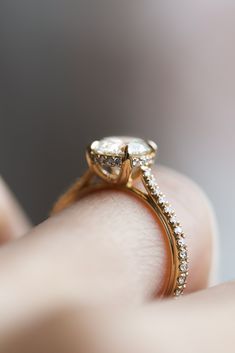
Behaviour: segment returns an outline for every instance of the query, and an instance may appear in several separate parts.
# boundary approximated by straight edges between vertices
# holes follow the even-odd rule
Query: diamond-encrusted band
[[[176,280],[174,286],[174,295],[177,297],[183,294],[184,289],[186,285],[188,273],[188,254],[187,247],[185,241],[185,234],[172,206],[161,191],[153,174],[150,168],[142,167],[142,177],[144,185],[148,193],[149,193],[156,204],[165,220],[169,226],[173,237],[172,239],[177,252],[177,256],[178,260],[176,266]]]
[[[101,190],[111,188],[115,188],[131,192],[145,202],[154,212],[160,221],[165,231],[170,255],[170,267],[169,276],[165,281],[161,296],[167,296],[172,295],[176,297],[182,295],[187,282],[188,270],[188,251],[185,241],[185,237],[182,226],[179,221],[173,208],[165,196],[161,191],[151,169],[157,152],[157,147],[155,143],[151,141],[127,137],[110,137],[95,141],[88,147],[86,155],[89,167],[88,171],[58,200],[53,209],[53,214],[77,201],[82,196],[95,190]],[[135,180],[141,179],[145,191],[135,185]]]

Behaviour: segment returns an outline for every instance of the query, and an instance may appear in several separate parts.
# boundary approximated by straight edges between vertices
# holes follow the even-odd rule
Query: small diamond
[[[156,179],[153,177],[148,181],[148,185],[152,188],[154,188],[156,185]]]
[[[145,165],[148,166],[152,165],[154,161],[154,159],[149,157],[146,159],[146,161]]]
[[[163,205],[164,204],[166,203],[166,199],[164,195],[163,195],[161,196],[160,196],[158,200],[159,204]]]
[[[148,161],[147,157],[142,157],[141,159],[140,157],[139,164],[142,166],[146,165]]]
[[[183,231],[182,227],[178,226],[174,229],[175,234],[177,235],[181,235],[183,232]]]
[[[176,297],[179,297],[182,293],[183,292],[182,288],[177,288],[174,293]]]
[[[92,155],[92,158],[95,163],[99,163],[100,161],[100,160],[99,156],[95,155]]]
[[[100,156],[99,160],[100,164],[105,165],[103,166],[113,167],[117,166],[120,167],[121,163],[121,158],[117,157],[113,157],[109,156],[111,157]]]
[[[102,164],[104,164],[106,160],[107,159],[103,156],[100,156],[98,159],[98,161]]]
[[[169,214],[173,214],[174,213],[174,209],[169,205],[170,206],[166,206],[164,209],[165,213]]]
[[[136,158],[133,158],[132,163],[134,167],[137,167],[141,165],[141,163],[140,159]]]
[[[186,278],[186,276],[180,276],[180,278],[179,276],[177,280],[180,285],[181,285],[185,284]]]
[[[107,157],[106,161],[106,165],[111,167],[114,166],[115,166],[114,159],[113,157]]]
[[[174,224],[174,225],[178,223],[177,217],[174,215],[170,218],[170,223]]]
[[[186,259],[187,257],[187,251],[184,249],[180,251],[179,255],[181,259]]]
[[[185,246],[185,239],[184,238],[180,238],[176,240],[178,241],[177,242],[179,246]]]
[[[120,166],[122,162],[121,158],[115,157],[114,160],[114,162],[116,166]]]
[[[158,196],[159,196],[160,192],[161,193],[160,189],[156,184],[152,191],[152,194]]]
[[[183,263],[182,261],[180,265],[180,269],[183,273],[184,272],[188,271],[188,266],[187,262],[183,261]]]
[[[151,170],[150,169],[146,169],[144,172],[144,176],[145,178],[149,178],[151,175]]]

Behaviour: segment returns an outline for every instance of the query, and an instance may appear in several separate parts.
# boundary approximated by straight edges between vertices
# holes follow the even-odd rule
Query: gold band
[[[94,154],[94,150],[89,147],[87,153],[87,157],[89,168],[87,172],[63,195],[58,200],[53,209],[52,213],[56,213],[67,207],[89,193],[100,190],[115,189],[126,191],[131,193],[140,199],[150,207],[159,220],[164,230],[168,246],[170,269],[161,292],[161,296],[180,296],[183,292],[186,284],[188,273],[188,256],[184,233],[172,207],[162,193],[151,170],[152,160],[156,151],[151,143],[151,150],[148,154],[147,162],[141,163],[136,167],[133,156],[132,157],[128,154],[124,152],[121,162],[116,160],[116,156],[108,156],[98,153]],[[139,187],[134,186],[139,179],[142,182],[143,190]],[[119,174],[116,173],[119,168]],[[108,158],[112,158],[111,162]],[[107,169],[107,162],[109,166]]]

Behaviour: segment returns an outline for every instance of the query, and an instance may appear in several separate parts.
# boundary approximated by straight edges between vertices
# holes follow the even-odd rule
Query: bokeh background
[[[127,134],[147,137],[156,141],[160,148],[159,161],[190,176],[204,188],[214,205],[219,225],[222,269],[220,274],[223,279],[235,278],[235,234],[234,230],[235,166],[234,162],[235,144],[235,2],[224,0],[151,1],[115,0],[1,0],[0,11],[0,163],[1,173],[31,217],[34,223],[42,221],[47,215],[53,201],[85,168],[84,148],[92,139],[108,135]]]

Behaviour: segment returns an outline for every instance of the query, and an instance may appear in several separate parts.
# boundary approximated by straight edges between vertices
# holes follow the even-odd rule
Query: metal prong
[[[126,184],[128,181],[130,177],[132,170],[131,162],[130,157],[128,150],[128,145],[125,146],[124,154],[124,158],[121,169],[120,175],[118,179],[118,183],[122,184]]]
[[[92,168],[94,163],[93,159],[91,155],[91,146],[88,146],[86,150],[86,158],[89,168]]]
[[[125,147],[124,152],[124,161],[129,160],[130,160],[129,149],[128,143]]]
[[[90,150],[94,150],[97,146],[99,143],[99,142],[100,141],[96,140],[93,142],[92,143],[90,146]]]
[[[158,148],[156,143],[151,140],[146,141],[148,142],[148,144],[155,153],[157,152],[157,148]]]
[[[96,153],[94,153],[94,151],[97,146],[99,142],[98,140],[95,141],[91,143],[91,144],[87,146],[86,153],[86,159],[89,166],[90,168],[93,164],[94,166],[94,160]]]

